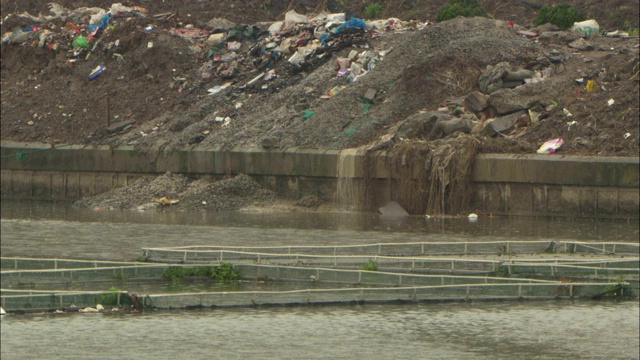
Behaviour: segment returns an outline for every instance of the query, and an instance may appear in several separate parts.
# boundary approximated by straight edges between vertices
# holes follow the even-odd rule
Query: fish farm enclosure
[[[637,301],[640,264],[639,243],[526,241],[469,242],[381,244],[331,246],[288,246],[254,247],[200,246],[165,248],[146,248],[138,262],[120,262],[2,257],[1,262],[1,305],[6,312],[77,311],[81,312],[243,306],[443,301],[546,299],[568,298],[577,299],[621,298]]]

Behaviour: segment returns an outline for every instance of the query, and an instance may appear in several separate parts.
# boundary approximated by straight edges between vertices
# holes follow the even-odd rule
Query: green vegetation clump
[[[121,269],[114,271],[113,279],[117,280],[122,281],[126,280],[123,273],[122,269]]]
[[[96,304],[100,304],[106,306],[129,305],[131,305],[130,297],[126,296],[120,296],[120,304],[118,304],[118,292],[122,292],[122,290],[116,287],[111,287],[107,290],[114,293],[110,294],[104,294],[100,295],[94,300]]]
[[[180,282],[185,277],[191,276],[200,277],[206,277],[218,281],[228,282],[231,281],[238,280],[241,275],[239,270],[235,269],[231,263],[224,262],[218,266],[203,266],[190,268],[180,267],[170,267],[164,270],[162,277],[165,280],[170,280],[173,282]]]
[[[556,253],[557,251],[556,245],[555,242],[552,241],[547,248],[545,248],[544,252],[547,253]]]
[[[640,29],[637,27],[633,27],[633,26],[630,21],[626,20],[624,23],[624,28],[629,35],[632,36],[638,36],[639,32]]]
[[[379,17],[382,11],[382,5],[377,3],[372,3],[368,5],[367,5],[364,10],[364,17],[370,19],[374,19]]]
[[[550,23],[555,25],[562,29],[567,29],[572,26],[575,22],[579,22],[585,20],[586,16],[571,5],[565,4],[560,4],[552,7],[546,5],[541,8],[539,14],[534,20],[534,24],[538,26],[546,23]]]
[[[367,263],[363,264],[361,268],[364,270],[369,271],[377,271],[377,263],[372,260],[369,260]]]
[[[436,19],[437,22],[448,20],[455,18],[459,16],[468,17],[480,16],[481,17],[488,17],[488,14],[476,0],[450,0],[440,8],[437,14]]]
[[[220,266],[214,267],[215,269],[211,275],[211,278],[218,281],[231,281],[238,280],[241,275],[239,270],[233,267],[232,263],[224,262]]]

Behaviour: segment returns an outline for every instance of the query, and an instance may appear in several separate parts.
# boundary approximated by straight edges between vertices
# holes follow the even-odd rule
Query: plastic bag
[[[551,140],[544,143],[537,151],[538,154],[551,154],[555,153],[557,149],[561,147],[561,146],[564,142],[562,139],[558,138]]]
[[[301,117],[303,121],[304,120],[311,118],[315,113],[315,111],[309,109],[305,109]]]
[[[100,10],[99,12],[95,14],[90,17],[89,24],[96,24],[100,23],[102,19],[106,14],[107,13],[103,10]]]
[[[269,26],[268,30],[271,35],[278,35],[281,31],[284,24],[284,22],[280,21],[276,22],[275,22]]]
[[[87,49],[91,48],[91,46],[89,43],[88,39],[81,35],[80,35],[72,42],[72,46],[75,48],[77,48],[79,47]]]
[[[357,29],[364,29],[366,28],[366,24],[362,19],[356,18],[352,18],[339,26],[332,32],[337,33],[339,33],[345,31]]]
[[[331,13],[333,14],[328,14],[326,19],[328,23],[329,21],[336,22],[342,22],[346,21],[346,14],[344,13]]]
[[[294,10],[289,10],[285,15],[285,22],[302,23],[307,23],[309,22],[306,16],[302,15],[298,13]]]

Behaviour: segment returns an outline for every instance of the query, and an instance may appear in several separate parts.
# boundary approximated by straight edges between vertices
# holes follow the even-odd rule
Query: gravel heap
[[[207,210],[212,211],[237,210],[252,204],[260,204],[265,205],[275,200],[276,196],[272,191],[265,189],[247,175],[242,174],[233,178],[212,182],[203,179],[193,180],[179,174],[166,173],[160,176],[146,176],[139,179],[127,186],[115,189],[97,196],[76,201],[73,205],[80,208],[107,209],[131,209],[144,210],[158,207],[167,208],[174,208],[178,210]]]
[[[271,202],[276,198],[275,194],[271,191],[262,187],[247,175],[242,174],[232,178],[212,183],[202,179],[197,180],[192,182],[185,191],[178,195],[180,202],[175,205],[180,209],[187,210],[207,210],[211,211],[236,210],[255,203],[262,204],[267,204]]]

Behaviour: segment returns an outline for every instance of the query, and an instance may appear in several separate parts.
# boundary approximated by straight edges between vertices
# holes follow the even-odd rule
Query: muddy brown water
[[[294,359],[384,358],[407,359],[566,359],[639,359],[639,308],[637,301],[614,302],[610,301],[513,301],[509,302],[486,302],[319,306],[148,312],[137,314],[5,315],[1,319],[2,359],[80,358],[97,359],[112,355],[128,358],[175,358]],[[466,218],[432,219],[421,217],[387,218],[374,214],[323,214],[140,212],[78,210],[65,203],[46,203],[1,201],[2,256],[49,257],[112,260],[132,260],[141,255],[142,247],[215,244],[220,245],[320,245],[423,241],[560,240],[603,241],[639,241],[638,221],[602,221],[555,218],[482,218],[471,224]]]
[[[153,247],[199,245],[255,246],[302,245],[331,245],[416,242],[423,241],[443,242],[451,241],[555,240],[603,241],[620,242],[636,241],[640,238],[639,221],[622,221],[586,219],[510,217],[480,217],[476,223],[470,223],[466,217],[440,219],[417,216],[399,217],[386,217],[375,214],[349,213],[272,213],[148,211],[97,211],[73,208],[67,203],[51,203],[2,200],[1,205],[1,227],[2,235],[1,250],[3,256],[50,257],[101,260],[134,260],[142,255],[142,248]]]
[[[1,321],[2,359],[103,359],[107,357],[154,359],[434,359],[639,359],[638,302],[559,302],[438,303],[399,305],[325,306],[178,311],[136,314],[96,314],[4,316]]]

